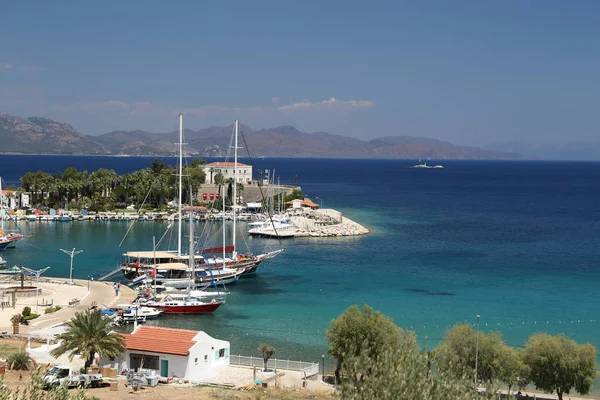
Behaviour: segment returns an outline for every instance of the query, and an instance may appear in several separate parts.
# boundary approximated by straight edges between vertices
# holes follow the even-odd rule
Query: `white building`
[[[99,361],[102,366],[110,366],[117,369],[120,375],[124,369],[133,370],[140,368],[156,370],[159,375],[165,377],[174,377],[195,382],[214,374],[217,368],[229,365],[230,343],[226,341],[215,339],[202,331],[197,331],[146,326],[139,326],[130,334],[121,334],[125,339],[126,351],[117,359]]]
[[[29,193],[23,193],[19,194],[17,191],[11,190],[2,190],[0,197],[0,206],[1,206],[7,209],[13,209],[26,207],[30,207],[30,198]]]
[[[206,176],[206,183],[215,184],[214,179],[217,174],[221,174],[223,176],[224,180],[233,179],[235,171],[234,162],[213,162],[202,166]],[[245,184],[252,181],[252,166],[237,162],[238,178],[238,183],[242,183]]]

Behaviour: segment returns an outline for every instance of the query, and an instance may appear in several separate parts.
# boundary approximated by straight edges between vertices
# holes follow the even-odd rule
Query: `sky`
[[[600,1],[500,1],[310,1],[107,1],[97,2],[69,1],[3,1],[0,13],[0,111],[21,116],[43,116],[70,123],[83,134],[97,135],[116,130],[172,131],[178,127],[177,114],[182,111],[186,128],[197,129],[230,123],[236,118],[255,129],[292,125],[305,132],[322,131],[366,140],[384,136],[406,135],[435,138],[458,144],[477,146],[519,140],[542,144],[600,140]]]

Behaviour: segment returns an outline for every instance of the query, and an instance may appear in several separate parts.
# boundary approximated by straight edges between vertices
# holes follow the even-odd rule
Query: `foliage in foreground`
[[[338,360],[336,378],[341,384],[341,394],[343,399],[409,399],[438,400],[452,399],[467,400],[493,397],[495,383],[504,382],[510,389],[525,387],[531,380],[536,387],[549,393],[556,392],[560,400],[573,389],[582,394],[588,394],[594,381],[598,377],[595,348],[590,344],[581,345],[563,335],[554,336],[541,334],[531,336],[524,349],[518,351],[505,344],[500,334],[495,332],[475,334],[469,325],[463,324],[455,326],[449,330],[435,352],[435,371],[430,374],[428,356],[419,351],[413,332],[401,330],[389,318],[366,305],[361,309],[353,305],[337,318],[332,320],[327,332],[330,354]],[[476,368],[478,381],[486,385],[488,394],[477,394],[473,387]]]
[[[402,343],[401,348],[383,348],[375,355],[369,354],[368,349],[373,346],[363,342],[362,350],[359,355],[351,355],[344,358],[342,371],[343,375],[356,374],[357,379],[346,379],[342,381],[341,395],[343,399],[357,400],[384,399],[454,400],[480,400],[493,397],[493,393],[485,394],[478,394],[473,388],[471,382],[464,379],[458,379],[443,373],[427,374],[427,356],[418,350],[414,337],[406,335],[401,338]]]
[[[7,386],[0,376],[0,400],[38,400],[42,399],[47,400],[86,400],[85,390],[81,389],[76,391],[70,391],[66,384],[53,388],[50,390],[44,390],[42,382],[43,372],[39,368],[32,373],[30,379],[23,390],[19,389],[12,389]]]
[[[445,373],[429,374],[427,355],[420,352],[413,333],[399,328],[389,318],[365,305],[360,309],[356,306],[352,306],[330,324],[327,333],[327,338],[330,348],[329,353],[338,360],[336,375],[337,379],[341,379],[341,395],[343,399],[361,400],[374,399],[469,400],[483,398],[473,390],[471,382]]]
[[[94,361],[95,352],[104,357],[117,357],[125,351],[124,340],[122,336],[115,334],[110,334],[111,330],[111,319],[101,314],[101,309],[96,309],[76,313],[74,317],[66,324],[67,329],[66,332],[57,335],[56,339],[60,341],[60,345],[51,351],[52,357],[58,357],[68,352],[70,361],[75,355],[80,354],[84,357],[86,357],[85,368],[89,367]]]
[[[335,373],[337,381],[341,380],[340,372],[347,357],[365,355],[375,358],[383,349],[392,349],[401,348],[405,342],[401,339],[408,333],[398,327],[386,316],[380,312],[376,312],[366,304],[360,309],[355,305],[350,307],[336,319],[332,320],[326,334],[326,338],[329,344],[329,354],[337,360],[337,364]],[[346,364],[346,369],[350,368],[350,364]]]
[[[563,335],[553,336],[545,334],[537,334],[530,337],[523,352],[523,360],[531,369],[531,379],[537,389],[543,390],[548,393],[556,392],[560,400],[573,389],[584,395],[590,392],[593,383],[597,376],[596,351],[593,345],[587,343],[581,345]]]
[[[478,382],[485,384],[500,381],[508,385],[509,391],[514,387],[522,388],[528,384],[529,369],[523,362],[516,350],[504,343],[500,333],[494,332],[486,333],[479,331],[477,372]],[[475,364],[477,341],[477,336],[469,324],[457,324],[447,331],[445,336],[435,352],[437,369],[455,377],[461,377],[468,376],[471,380],[474,379]]]

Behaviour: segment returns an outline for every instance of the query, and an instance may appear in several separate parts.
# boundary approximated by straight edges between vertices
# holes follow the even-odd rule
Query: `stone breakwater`
[[[323,209],[319,210],[311,210],[299,215],[292,215],[291,220],[298,228],[298,232],[296,236],[325,237],[350,236],[364,235],[370,233],[370,230],[342,215],[342,213],[333,209]]]

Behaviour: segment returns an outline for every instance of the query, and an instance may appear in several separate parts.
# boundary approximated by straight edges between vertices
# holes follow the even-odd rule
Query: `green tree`
[[[360,308],[354,304],[337,318],[332,320],[326,332],[326,338],[329,345],[329,354],[337,360],[335,373],[337,381],[341,380],[340,372],[342,368],[355,380],[359,374],[365,375],[369,372],[352,369],[352,364],[345,363],[346,357],[370,357],[376,360],[379,353],[385,349],[392,348],[401,348],[405,342],[403,338],[408,334],[393,323],[388,317],[366,305]]]
[[[194,158],[193,160],[192,158],[191,164],[192,168],[199,168],[202,166],[207,164],[207,163],[204,159],[200,158]]]
[[[427,374],[427,355],[419,351],[413,333],[408,333],[399,337],[395,347],[381,347],[376,354],[370,350],[378,346],[368,341],[363,342],[360,351],[354,354],[349,354],[345,357],[342,371],[345,377],[358,371],[363,371],[360,380],[354,380],[346,379],[342,381],[341,390],[341,398],[346,400],[364,400],[381,399],[385,400],[408,399],[431,400],[472,400],[493,399],[493,390],[483,394],[477,393],[472,387],[472,382],[462,379],[457,379],[442,372]]]
[[[438,370],[443,371],[457,378],[474,378],[477,340],[476,334],[468,324],[457,324],[447,331],[442,341],[436,350],[436,358]],[[506,346],[499,333],[493,332],[486,334],[480,331],[479,334],[479,349],[477,367],[478,382],[491,382],[498,377],[503,356],[507,353]]]
[[[538,389],[550,393],[556,391],[559,400],[563,400],[563,394],[569,394],[572,389],[583,395],[588,394],[597,375],[596,350],[592,344],[580,344],[562,334],[555,336],[544,334],[535,334],[529,338],[523,351],[523,361],[531,370],[531,380]]]
[[[302,191],[299,189],[293,189],[291,193],[285,196],[285,202],[297,199],[304,199]]]
[[[530,372],[530,368],[523,362],[521,353],[509,346],[504,346],[503,352],[500,358],[498,373],[498,379],[505,383],[508,387],[508,395],[510,396],[512,387],[515,387],[521,389],[525,387],[528,383]]]
[[[224,182],[224,176],[219,172],[214,175],[214,184],[218,185],[222,185]]]
[[[67,331],[56,336],[60,342],[59,346],[51,351],[52,357],[58,357],[69,352],[70,361],[76,354],[80,354],[86,358],[85,367],[89,367],[93,362],[96,353],[105,357],[117,357],[125,351],[124,340],[122,336],[115,334],[111,334],[111,319],[103,315],[100,309],[95,309],[77,313],[66,325]]]
[[[276,352],[275,348],[267,344],[263,343],[258,348],[262,353],[264,365],[264,372],[267,372],[268,368],[267,367],[268,361]]]

